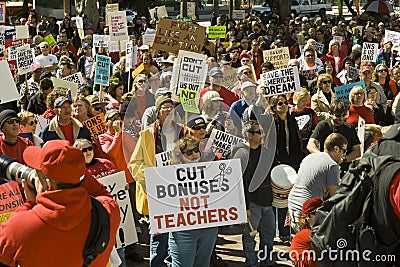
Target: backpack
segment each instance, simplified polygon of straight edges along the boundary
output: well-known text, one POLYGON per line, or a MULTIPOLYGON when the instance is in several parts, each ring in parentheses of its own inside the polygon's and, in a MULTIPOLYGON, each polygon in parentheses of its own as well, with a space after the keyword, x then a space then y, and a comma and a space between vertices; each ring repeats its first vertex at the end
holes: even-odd
POLYGON ((390 183, 394 175, 400 168, 400 146, 396 142, 383 140, 379 142, 368 150, 361 159, 351 164, 349 170, 343 177, 335 194, 327 200, 323 204, 316 212, 311 232, 311 242, 315 257, 320 266, 340 267, 355 266, 363 267, 368 266, 400 266, 400 220, 395 214, 390 203, 389 194, 390 183), (396 255, 390 261, 382 262, 372 261, 367 259, 376 259, 375 255, 396 255), (331 250, 333 256, 328 255, 331 250))
POLYGON ((83 267, 86 267, 90 265, 92 261, 96 258, 98 254, 102 253, 107 247, 110 237, 110 218, 108 213, 102 204, 97 200, 94 197, 90 196, 91 202, 92 203, 91 216, 92 219, 88 237, 85 244, 84 250, 82 255, 84 260, 83 267))

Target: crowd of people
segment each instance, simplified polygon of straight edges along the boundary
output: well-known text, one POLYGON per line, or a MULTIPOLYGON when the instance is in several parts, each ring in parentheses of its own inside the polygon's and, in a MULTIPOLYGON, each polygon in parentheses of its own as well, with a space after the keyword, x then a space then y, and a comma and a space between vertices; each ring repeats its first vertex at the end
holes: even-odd
MULTIPOLYGON (((211 25, 226 26, 226 38, 205 41, 201 52, 207 56, 208 72, 206 84, 200 91, 199 107, 200 114, 185 112, 174 91, 170 87, 175 54, 153 49, 141 41, 143 34, 157 28, 156 21, 138 17, 128 26, 129 37, 138 45, 137 65, 127 72, 125 51, 109 52, 106 47, 94 48, 93 34, 107 35, 110 31, 102 18, 96 29, 84 18, 85 38, 81 40, 69 14, 65 14, 62 23, 57 24, 53 17, 39 16, 32 10, 27 19, 17 20, 16 24, 29 26, 30 44, 35 50, 35 63, 25 83, 23 75, 14 75, 21 97, 16 101, 1 104, 0 123, 0 155, 6 155, 18 162, 38 169, 36 162, 25 152, 34 146, 45 148, 56 140, 67 140, 63 146, 78 154, 82 165, 96 179, 121 171, 125 172, 126 181, 134 216, 138 236, 148 231, 150 215, 144 169, 157 166, 156 154, 172 151, 171 165, 228 159, 240 159, 242 171, 248 223, 243 225, 242 242, 246 266, 274 266, 274 257, 258 259, 252 227, 260 233, 260 251, 266 247, 268 256, 273 252, 274 238, 294 250, 309 245, 310 231, 315 210, 338 189, 341 176, 348 170, 350 163, 359 158, 366 149, 384 137, 388 127, 400 127, 400 59, 393 47, 398 44, 384 38, 385 30, 400 31, 400 21, 394 16, 385 16, 380 22, 372 16, 364 20, 354 16, 350 21, 321 14, 313 19, 308 17, 282 18, 275 11, 268 17, 260 17, 250 13, 244 20, 236 21, 224 15, 211 17, 211 25), (301 87, 296 93, 267 96, 260 76, 275 69, 272 63, 264 61, 263 51, 289 47, 290 58, 287 67, 298 68, 301 87), (271 169, 281 164, 288 165, 298 173, 285 207, 274 207, 271 180, 271 169), (225 154, 205 150, 205 143, 215 129, 243 138, 245 142, 238 144, 225 154), (110 85, 103 90, 94 82, 96 55, 111 56, 110 85), (77 95, 71 95, 68 90, 54 86, 52 77, 63 78, 81 71, 84 83, 79 86, 77 95), (103 113, 107 130, 98 136, 93 136, 83 122, 103 113), (380 44, 375 62, 361 61, 362 47, 365 42, 380 44), (353 86, 346 101, 337 98, 335 87, 352 83, 364 80, 365 87, 353 86), (366 121, 365 135, 361 140, 357 132, 359 117, 366 121), (228 84, 224 74, 234 68, 236 82, 228 84), (52 47, 42 39, 49 34, 56 36, 56 44, 52 47), (46 119, 48 123, 37 133, 38 117, 46 119), (253 180, 262 181, 255 191, 248 188, 253 180), (142 63, 144 68, 139 74, 133 70, 142 63), (357 70, 350 75, 348 65, 357 70)), ((218 226, 198 229, 150 235, 150 266, 228 266, 215 252, 218 226)), ((8 265, 39 266, 25 257, 39 257, 23 251, 10 258, 17 245, 2 241, 9 233, 25 230, 8 226, 18 222, 17 218, 0 225, 0 250, 8 252, 0 255, 0 262, 8 265)), ((125 260, 143 261, 134 243, 118 251, 122 262, 120 266, 126 266, 125 260)), ((399 179, 393 179, 390 198, 392 206, 400 221, 399 179)), ((56 181, 65 183, 49 185, 50 190, 79 190, 65 187, 66 181, 53 169, 47 173, 43 165, 41 170, 56 181)), ((31 195, 24 211, 47 205, 39 196, 51 197, 51 192, 37 194, 37 202, 31 195)), ((313 259, 298 259, 295 266, 318 266, 313 259)), ((65 266, 75 266, 77 260, 67 256, 65 266)), ((80 171, 74 176, 73 185, 84 172, 80 171)), ((66 246, 61 249, 63 253, 74 250, 66 246)), ((107 195, 97 187, 97 195, 107 195)), ((4 49, 3 60, 7 60, 7 53, 4 49)), ((75 169, 71 163, 64 168, 75 169)), ((391 138, 399 141, 400 134, 391 138)), ((67 175, 70 170, 59 169, 67 175)), ((91 186, 96 188, 95 182, 91 181, 91 186)), ((20 249, 35 249, 28 246, 20 249)), ((58 264, 41 266, 63 266, 58 264)), ((68 216, 76 216, 69 211, 68 216)), ((32 234, 31 238, 41 238, 32 234)))

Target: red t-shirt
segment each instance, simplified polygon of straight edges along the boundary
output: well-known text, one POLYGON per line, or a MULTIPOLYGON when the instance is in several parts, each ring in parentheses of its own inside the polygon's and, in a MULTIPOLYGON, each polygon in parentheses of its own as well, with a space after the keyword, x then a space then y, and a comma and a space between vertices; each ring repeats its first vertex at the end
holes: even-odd
POLYGON ((64 135, 65 139, 69 141, 72 146, 74 142, 73 133, 73 127, 72 123, 68 124, 70 125, 64 126, 60 124, 59 123, 60 128, 62 131, 64 135))
POLYGON ((18 137, 17 136, 17 140, 16 144, 9 144, 4 141, 2 136, 0 136, 0 155, 5 155, 15 160, 21 164, 22 164, 26 165, 23 159, 23 153, 25 149, 29 146, 33 146, 34 144, 29 140, 24 138, 18 137))
POLYGON ((375 124, 373 115, 372 110, 364 105, 360 106, 357 106, 351 103, 349 112, 349 116, 346 121, 346 122, 352 124, 356 127, 358 127, 358 123, 359 117, 362 117, 365 121, 366 124, 375 124))

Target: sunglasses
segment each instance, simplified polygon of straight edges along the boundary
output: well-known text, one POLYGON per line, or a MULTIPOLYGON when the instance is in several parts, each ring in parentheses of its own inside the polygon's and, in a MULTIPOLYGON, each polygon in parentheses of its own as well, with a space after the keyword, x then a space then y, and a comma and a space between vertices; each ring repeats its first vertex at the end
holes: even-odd
POLYGON ((253 135, 257 134, 261 135, 262 134, 261 130, 255 131, 254 131, 248 130, 250 131, 246 131, 252 134, 253 135))
POLYGON ((20 123, 20 119, 16 118, 17 119, 10 119, 6 120, 7 123, 11 125, 14 123, 14 122, 19 124, 20 123))
POLYGON ((288 105, 288 101, 283 101, 285 102, 278 102, 277 105, 280 106, 286 105, 287 106, 288 105))
POLYGON ((49 46, 41 46, 43 47, 39 47, 42 48, 49 48, 49 46))
POLYGON ((31 122, 27 123, 27 125, 32 126, 37 124, 37 120, 33 120, 35 121, 29 121, 31 122))
POLYGON ((333 83, 329 80, 330 81, 322 81, 323 84, 329 84, 333 83))
POLYGON ((89 152, 93 150, 93 148, 91 145, 90 147, 84 148, 83 148, 80 150, 84 153, 89 152))
POLYGON ((143 83, 147 80, 140 80, 136 81, 139 83, 143 83))
POLYGON ((246 71, 248 72, 243 72, 243 74, 248 75, 252 74, 252 71, 246 71))
POLYGON ((316 55, 309 54, 304 56, 310 58, 316 57, 314 56, 316 55))
POLYGON ((204 129, 205 130, 207 126, 205 125, 199 125, 192 127, 193 130, 197 130, 204 129))
POLYGON ((190 156, 194 153, 199 153, 200 151, 199 147, 196 147, 190 150, 188 150, 184 152, 182 152, 188 156, 190 156))
POLYGON ((379 69, 381 70, 376 71, 380 73, 387 72, 387 70, 385 69, 379 69))

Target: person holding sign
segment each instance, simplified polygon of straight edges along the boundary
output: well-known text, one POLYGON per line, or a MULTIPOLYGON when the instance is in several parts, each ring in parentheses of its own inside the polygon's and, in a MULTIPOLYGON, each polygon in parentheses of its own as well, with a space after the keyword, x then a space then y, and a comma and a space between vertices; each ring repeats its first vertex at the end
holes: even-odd
MULTIPOLYGON (((169 252, 172 259, 172 267, 208 267, 210 264, 210 259, 217 237, 218 231, 218 227, 211 227, 207 228, 189 230, 173 232, 169 233, 169 252)), ((179 140, 174 149, 172 154, 171 165, 175 164, 192 163, 213 160, 214 154, 203 154, 199 146, 199 141, 191 137, 186 137, 179 140)))

